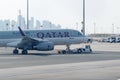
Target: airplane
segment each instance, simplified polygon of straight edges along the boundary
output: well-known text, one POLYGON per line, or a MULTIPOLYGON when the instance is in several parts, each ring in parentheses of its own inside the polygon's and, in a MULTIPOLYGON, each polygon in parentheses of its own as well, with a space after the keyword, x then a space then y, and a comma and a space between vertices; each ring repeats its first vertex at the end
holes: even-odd
POLYGON ((65 29, 51 30, 24 30, 24 31, 19 27, 18 26, 19 31, 1 31, 0 34, 0 47, 14 47, 15 49, 13 50, 13 54, 19 54, 19 50, 17 49, 22 49, 22 54, 28 54, 28 50, 32 50, 45 51, 49 51, 54 50, 54 46, 57 45, 66 45, 67 48, 65 49, 70 50, 70 45, 73 44, 77 44, 85 42, 88 42, 90 39, 82 34, 82 33, 76 30, 69 29, 65 29))

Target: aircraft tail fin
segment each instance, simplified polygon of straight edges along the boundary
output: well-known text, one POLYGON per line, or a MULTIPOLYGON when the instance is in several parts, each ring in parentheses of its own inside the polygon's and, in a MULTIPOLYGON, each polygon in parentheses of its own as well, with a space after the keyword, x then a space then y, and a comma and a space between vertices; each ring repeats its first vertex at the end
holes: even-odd
POLYGON ((19 26, 18 28, 20 32, 21 36, 25 37, 26 35, 25 34, 19 26))

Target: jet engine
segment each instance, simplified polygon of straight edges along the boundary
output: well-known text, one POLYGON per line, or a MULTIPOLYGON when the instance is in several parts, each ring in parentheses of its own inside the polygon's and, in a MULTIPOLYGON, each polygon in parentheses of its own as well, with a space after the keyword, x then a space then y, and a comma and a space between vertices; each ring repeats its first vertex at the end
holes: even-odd
POLYGON ((40 42, 35 46, 34 47, 35 50, 44 51, 49 51, 54 49, 54 43, 50 41, 42 41, 44 42, 40 42))

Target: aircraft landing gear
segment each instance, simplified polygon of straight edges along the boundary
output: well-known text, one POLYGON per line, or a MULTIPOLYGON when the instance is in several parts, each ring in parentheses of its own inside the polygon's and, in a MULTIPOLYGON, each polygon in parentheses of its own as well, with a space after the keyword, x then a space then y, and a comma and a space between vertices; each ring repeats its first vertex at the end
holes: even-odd
POLYGON ((25 51, 23 48, 22 53, 24 55, 28 54, 28 52, 25 48, 25 51))
POLYGON ((66 47, 66 50, 63 50, 57 52, 60 54, 70 54, 71 53, 70 46, 71 45, 66 45, 67 49, 66 47))
MULTIPOLYGON (((18 53, 19 55, 19 52, 17 48, 16 47, 13 51, 13 54, 17 55, 18 53)), ((25 49, 23 49, 21 53, 24 55, 28 54, 28 51, 25 49)))
POLYGON ((70 45, 66 45, 67 49, 66 47, 66 50, 68 54, 71 52, 70 47, 70 45))
POLYGON ((18 54, 19 52, 17 48, 16 47, 13 51, 13 54, 18 54))

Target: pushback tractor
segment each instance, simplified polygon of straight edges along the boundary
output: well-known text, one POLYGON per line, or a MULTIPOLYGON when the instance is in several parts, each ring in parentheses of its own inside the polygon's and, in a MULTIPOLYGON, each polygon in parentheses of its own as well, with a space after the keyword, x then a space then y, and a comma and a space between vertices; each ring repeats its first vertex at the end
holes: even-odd
POLYGON ((84 47, 80 48, 73 49, 69 50, 61 50, 57 52, 60 54, 79 54, 88 53, 92 53, 92 50, 90 45, 85 45, 84 47))

